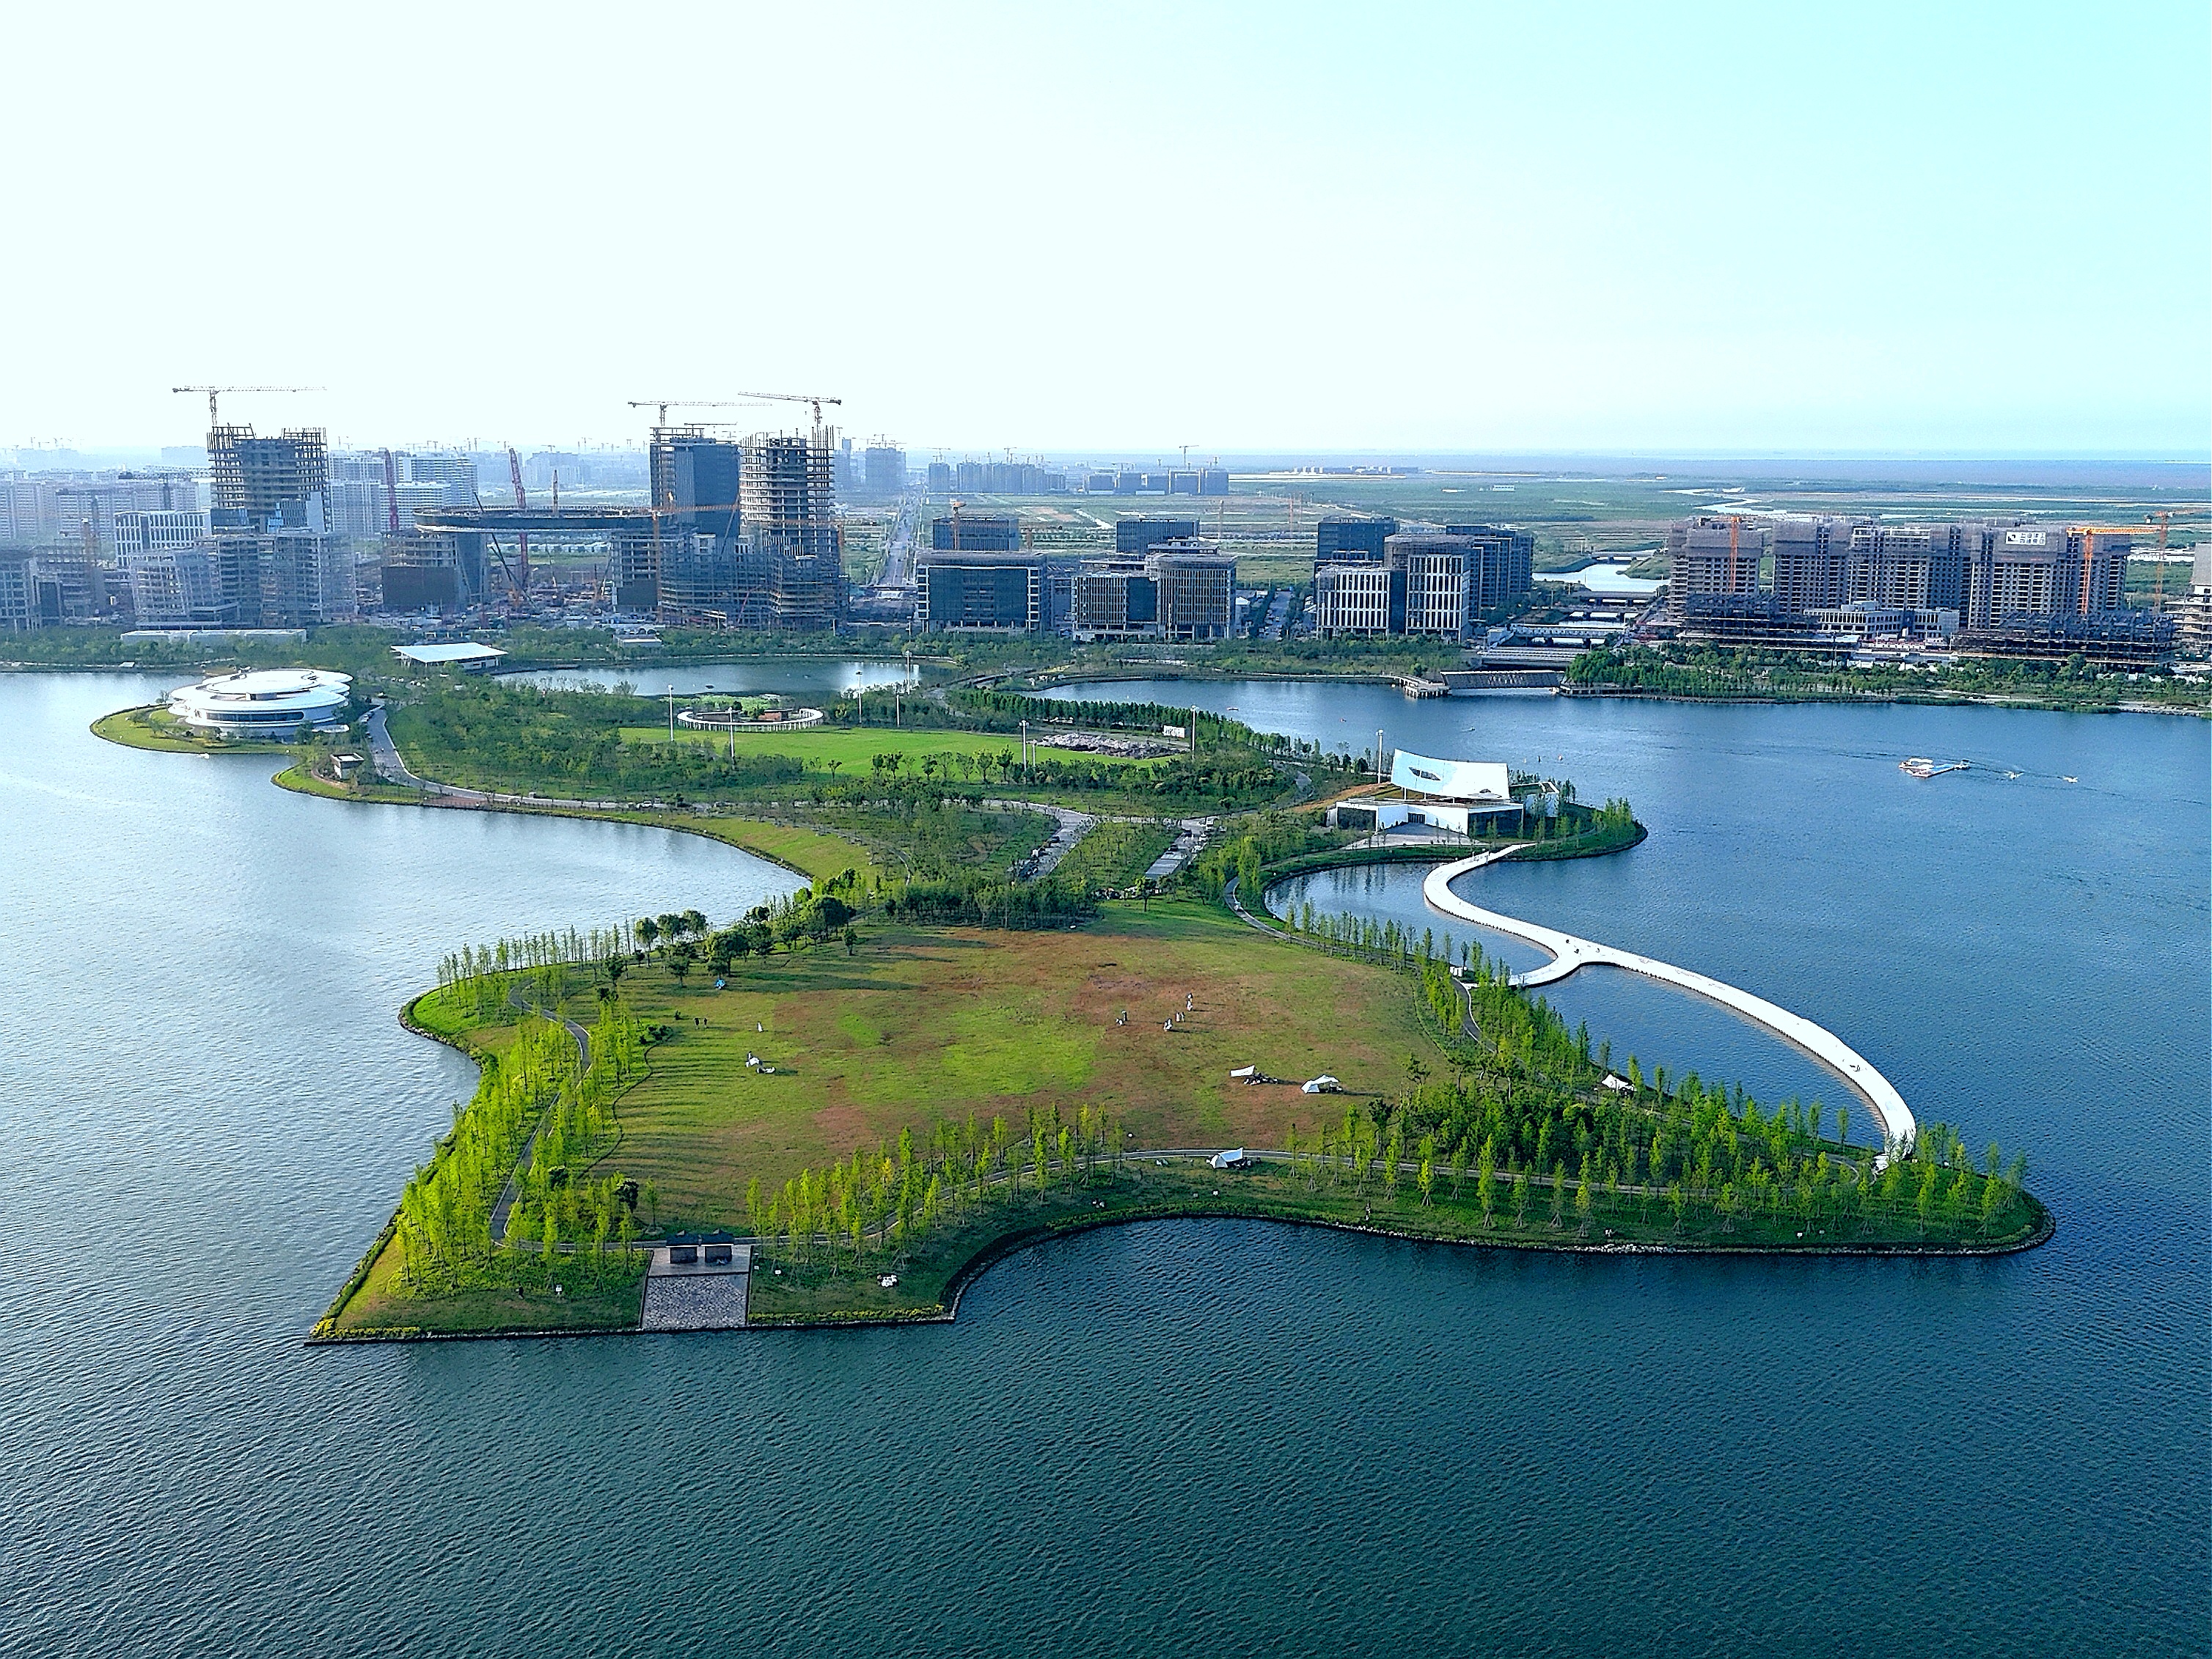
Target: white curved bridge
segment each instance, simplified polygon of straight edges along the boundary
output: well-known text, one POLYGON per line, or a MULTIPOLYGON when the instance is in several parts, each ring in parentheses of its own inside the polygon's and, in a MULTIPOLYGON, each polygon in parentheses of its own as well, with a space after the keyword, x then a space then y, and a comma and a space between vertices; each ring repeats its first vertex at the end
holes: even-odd
POLYGON ((1881 1127, 1890 1154, 1909 1150, 1917 1132, 1916 1120, 1894 1086, 1862 1055, 1822 1026, 1730 985, 1650 957, 1584 939, 1475 906, 1452 891, 1450 884, 1460 875, 1512 854, 1510 848, 1437 866, 1424 881, 1424 901, 1437 912, 1528 941, 1548 951, 1555 959, 1541 967, 1511 977, 1514 986, 1530 988, 1554 982, 1589 964, 1616 967, 1693 992, 1735 1012, 1775 1033, 1836 1074, 1870 1109, 1881 1127))

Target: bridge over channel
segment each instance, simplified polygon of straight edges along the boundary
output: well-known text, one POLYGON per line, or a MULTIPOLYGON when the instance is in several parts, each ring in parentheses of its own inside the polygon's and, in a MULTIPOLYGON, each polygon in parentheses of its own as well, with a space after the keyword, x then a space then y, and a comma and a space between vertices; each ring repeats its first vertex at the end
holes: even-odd
POLYGON ((1511 978, 1516 988, 1536 988, 1562 980, 1586 965, 1613 966, 1690 991, 1728 1008, 1777 1035, 1835 1074, 1874 1113, 1890 1154, 1908 1151, 1917 1134, 1917 1121, 1894 1086, 1860 1054, 1824 1027, 1738 988, 1656 959, 1585 939, 1476 906, 1453 891, 1451 884, 1457 877, 1512 854, 1510 848, 1437 866, 1424 883, 1425 902, 1441 914, 1534 944, 1553 956, 1551 963, 1511 978))

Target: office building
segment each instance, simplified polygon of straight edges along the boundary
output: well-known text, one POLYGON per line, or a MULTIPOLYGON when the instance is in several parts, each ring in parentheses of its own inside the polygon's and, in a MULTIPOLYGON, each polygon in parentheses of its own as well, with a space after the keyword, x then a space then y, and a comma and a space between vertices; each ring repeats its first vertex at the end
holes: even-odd
POLYGON ((214 628, 236 625, 236 608, 223 602, 212 547, 203 538, 185 546, 157 548, 131 555, 125 566, 136 625, 147 628, 214 628))
POLYGON ((1156 587, 1160 635, 1167 640, 1203 642, 1228 637, 1234 610, 1234 559, 1219 554, 1213 544, 1193 538, 1154 544, 1145 562, 1156 587))
POLYGON ((1158 516, 1128 515, 1120 518, 1115 524, 1115 553, 1122 556, 1141 556, 1153 546, 1167 542, 1184 542, 1198 538, 1200 527, 1196 519, 1158 516))
POLYGON ((1383 563, 1386 538, 1400 531, 1399 521, 1393 517, 1361 517, 1335 516, 1322 518, 1316 526, 1316 567, 1326 564, 1383 563))
POLYGON ((36 556, 28 548, 0 546, 0 635, 27 632, 43 625, 36 598, 36 556))
POLYGON ((210 532, 210 515, 204 509, 118 512, 112 519, 112 541, 118 564, 150 553, 191 547, 210 532))
POLYGON ((118 620, 128 595, 127 584, 101 563, 95 548, 82 538, 57 542, 37 550, 33 595, 43 624, 118 620))
POLYGON ((652 507, 662 515, 663 531, 701 532, 717 536, 734 536, 740 511, 742 453, 739 444, 696 426, 655 428, 650 437, 648 460, 652 507))
POLYGON ((1314 579, 1315 629, 1324 637, 1397 635, 1404 632, 1404 582, 1402 571, 1393 572, 1379 557, 1376 562, 1326 563, 1316 567, 1314 579))
POLYGON ((1470 617, 1469 549, 1464 538, 1449 533, 1401 532, 1386 539, 1386 568, 1403 575, 1403 633, 1449 639, 1465 638, 1470 617))
POLYGON ((1216 641, 1228 636, 1233 609, 1234 561, 1194 538, 1171 538, 1152 544, 1141 557, 1122 554, 1080 562, 1073 581, 1073 634, 1078 641, 1148 638, 1194 641, 1216 641))
POLYGON ((1446 525, 1445 534, 1462 544, 1465 550, 1468 587, 1468 609, 1469 623, 1487 616, 1502 616, 1522 607, 1533 588, 1534 533, 1488 525, 1446 525))
POLYGON ((1050 611, 1044 559, 1036 555, 1012 550, 956 550, 933 545, 915 564, 915 626, 921 630, 1040 632, 1050 625, 1050 611))
POLYGON ((872 441, 862 453, 862 483, 867 494, 878 500, 892 499, 904 493, 908 483, 908 469, 905 451, 890 440, 879 437, 872 441))
POLYGON ((1073 635, 1079 641, 1157 635, 1158 613, 1156 587, 1139 558, 1115 557, 1081 561, 1073 578, 1072 614, 1073 635))
POLYGON ((933 519, 931 524, 931 546, 933 550, 961 550, 983 552, 1014 552, 1023 550, 1020 520, 1013 515, 971 514, 957 512, 933 519))

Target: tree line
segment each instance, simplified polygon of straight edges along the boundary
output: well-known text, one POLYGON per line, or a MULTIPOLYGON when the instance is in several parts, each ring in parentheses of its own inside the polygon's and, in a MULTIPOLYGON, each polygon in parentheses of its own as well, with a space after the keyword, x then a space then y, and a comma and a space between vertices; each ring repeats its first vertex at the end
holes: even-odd
POLYGON ((537 1284, 556 1273, 555 1249, 564 1241, 590 1247, 583 1269, 595 1274, 627 1267, 603 1260, 611 1246, 624 1250, 635 1234, 636 1187, 617 1176, 586 1182, 581 1172, 614 1141, 613 1100, 643 1067, 644 1030, 617 994, 603 994, 591 1037, 591 1063, 583 1068, 572 1035, 559 1022, 526 1015, 507 1051, 485 1060, 477 1090, 427 1164, 416 1169, 403 1193, 396 1231, 402 1254, 400 1285, 412 1295, 436 1295, 470 1286, 508 1287, 537 1284), (492 1215, 511 1176, 518 1188, 502 1240, 491 1237, 492 1215), (535 1254, 513 1248, 524 1239, 538 1245, 535 1254))
POLYGON ((1103 1110, 1082 1105, 1071 1122, 1056 1106, 1029 1109, 1018 1134, 1002 1115, 981 1124, 972 1113, 964 1124, 939 1119, 918 1142, 911 1129, 902 1129, 895 1142, 856 1149, 845 1161, 802 1170, 775 1190, 764 1190, 757 1176, 749 1182, 744 1195, 749 1227, 756 1240, 787 1249, 802 1261, 818 1255, 858 1269, 873 1255, 886 1260, 920 1247, 943 1224, 982 1208, 1090 1184, 1105 1170, 1120 1168, 1121 1137, 1116 1121, 1103 1110))

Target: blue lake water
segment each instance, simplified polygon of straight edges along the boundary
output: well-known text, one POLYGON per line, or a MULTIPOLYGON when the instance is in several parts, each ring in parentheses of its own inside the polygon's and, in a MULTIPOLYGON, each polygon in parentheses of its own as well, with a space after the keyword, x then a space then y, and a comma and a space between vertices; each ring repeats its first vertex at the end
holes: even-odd
MULTIPOLYGON (((270 789, 265 762, 144 755, 99 744, 87 723, 167 684, 125 677, 0 677, 0 969, 13 993, 0 1111, 15 1158, 0 1246, 0 1639, 20 1654, 1178 1653, 2201 1653, 2212 1645, 2208 1223, 2208 727, 2183 720, 1941 709, 1746 708, 1540 699, 1408 704, 1393 692, 1293 686, 1119 688, 1316 736, 1350 733, 1566 772, 1589 798, 1629 794, 1653 837, 1621 858, 1480 872, 1484 902, 1729 978, 1831 1025, 1883 1067, 1921 1113, 2026 1151, 2060 1231, 2042 1250, 1985 1263, 1583 1261, 1408 1246, 1251 1224, 1121 1228, 1018 1254, 979 1279, 954 1326, 893 1332, 489 1343, 311 1351, 298 1345, 471 1083, 468 1066, 393 1023, 439 953, 459 939, 689 904, 725 916, 788 879, 714 842, 624 826, 330 804, 270 789), (1904 753, 2007 759, 2027 775, 1905 780, 1904 753)), ((1824 1085, 1717 1010, 1580 975, 1553 999, 1644 1059, 1810 1097, 1824 1085)), ((1390 881, 1346 900, 1402 906, 1390 881)))
POLYGON ((612 689, 626 683, 640 696, 659 696, 672 689, 677 695, 778 692, 796 698, 825 701, 858 690, 882 690, 917 683, 921 672, 895 661, 754 659, 702 663, 657 664, 647 659, 635 664, 566 669, 521 671, 502 677, 556 690, 612 689))

